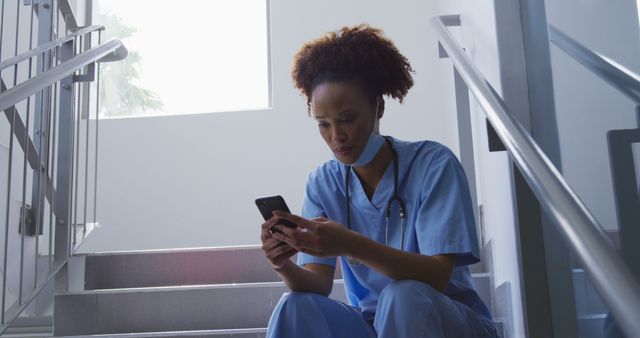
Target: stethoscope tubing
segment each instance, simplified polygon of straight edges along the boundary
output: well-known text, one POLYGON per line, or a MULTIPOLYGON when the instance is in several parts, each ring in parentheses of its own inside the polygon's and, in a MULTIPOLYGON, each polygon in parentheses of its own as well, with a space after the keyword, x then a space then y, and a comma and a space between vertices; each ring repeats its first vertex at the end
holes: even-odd
MULTIPOLYGON (((389 137, 385 136, 385 140, 390 147, 392 152, 394 171, 394 192, 387 205, 385 221, 385 245, 389 246, 388 241, 389 219, 390 221, 392 203, 396 202, 399 206, 399 214, 401 222, 401 235, 400 250, 403 251, 404 241, 404 231, 406 215, 404 202, 398 193, 398 178, 399 174, 398 163, 398 157, 397 153, 393 147, 392 142, 389 137)), ((347 228, 351 230, 350 213, 349 179, 351 166, 347 166, 347 169, 345 177, 346 201, 346 222, 347 228)), ((353 265, 356 260, 349 259, 353 265)))

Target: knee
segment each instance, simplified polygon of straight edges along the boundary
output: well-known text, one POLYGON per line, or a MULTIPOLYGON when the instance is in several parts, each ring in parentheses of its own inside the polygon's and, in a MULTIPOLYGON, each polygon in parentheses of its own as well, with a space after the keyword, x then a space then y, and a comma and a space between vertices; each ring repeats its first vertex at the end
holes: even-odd
POLYGON ((388 304, 392 303, 401 304, 408 306, 412 304, 419 304, 423 306, 432 304, 437 299, 439 292, 427 284, 425 283, 413 280, 398 280, 392 282, 383 289, 380 296, 379 302, 388 304))
POLYGON ((320 295, 308 292, 289 292, 282 295, 276 308, 282 310, 292 311, 296 312, 296 309, 308 309, 311 307, 308 305, 315 303, 317 297, 322 297, 320 295))

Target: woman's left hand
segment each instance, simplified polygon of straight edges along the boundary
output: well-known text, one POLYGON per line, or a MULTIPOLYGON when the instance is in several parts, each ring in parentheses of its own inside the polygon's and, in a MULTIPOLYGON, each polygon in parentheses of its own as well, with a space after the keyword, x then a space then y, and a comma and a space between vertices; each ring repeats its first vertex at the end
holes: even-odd
POLYGON ((297 225, 298 229, 294 229, 281 225, 275 225, 282 233, 273 232, 273 237, 285 242, 297 250, 306 253, 319 257, 329 257, 346 255, 350 244, 355 233, 339 223, 322 217, 309 220, 302 217, 285 212, 280 211, 276 211, 272 214, 280 219, 287 220, 297 225))

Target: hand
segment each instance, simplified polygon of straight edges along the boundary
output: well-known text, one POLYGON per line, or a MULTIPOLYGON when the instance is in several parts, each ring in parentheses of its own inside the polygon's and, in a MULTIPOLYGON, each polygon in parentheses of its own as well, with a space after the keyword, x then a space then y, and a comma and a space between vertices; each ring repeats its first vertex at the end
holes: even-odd
POLYGON ((274 226, 283 233, 274 233, 272 236, 277 239, 285 242, 291 247, 299 251, 319 257, 331 257, 335 256, 346 255, 349 248, 349 244, 355 233, 347 229, 344 225, 322 217, 309 220, 292 214, 280 211, 275 211, 274 216, 280 219, 288 220, 299 227, 294 229, 281 225, 274 226))
POLYGON ((275 238, 274 237, 270 230, 279 220, 279 218, 274 216, 261 225, 261 233, 262 249, 265 253, 265 255, 274 269, 277 270, 283 267, 292 256, 299 251, 293 248, 286 243, 275 238))

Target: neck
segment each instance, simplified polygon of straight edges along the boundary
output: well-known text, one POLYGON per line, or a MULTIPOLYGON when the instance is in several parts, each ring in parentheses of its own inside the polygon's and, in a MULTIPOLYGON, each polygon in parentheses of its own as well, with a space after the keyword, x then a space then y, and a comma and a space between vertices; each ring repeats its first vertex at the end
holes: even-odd
POLYGON ((360 180, 370 200, 376 187, 393 158, 391 147, 386 141, 381 149, 371 162, 364 166, 353 167, 353 168, 360 180))

